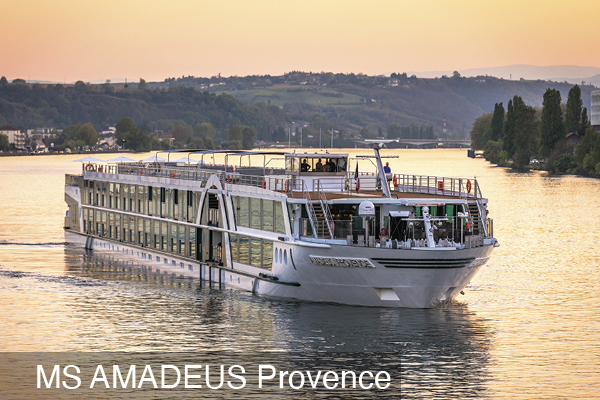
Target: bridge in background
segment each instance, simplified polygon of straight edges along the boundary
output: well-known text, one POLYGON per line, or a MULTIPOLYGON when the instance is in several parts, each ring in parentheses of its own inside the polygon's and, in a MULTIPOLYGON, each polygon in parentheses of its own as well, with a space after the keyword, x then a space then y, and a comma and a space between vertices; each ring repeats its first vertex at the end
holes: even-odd
MULTIPOLYGON (((462 147, 471 147, 471 140, 449 139, 394 139, 400 144, 404 144, 419 147, 435 147, 439 146, 462 147)), ((358 145, 364 145, 365 143, 363 139, 357 139, 353 141, 358 145)), ((368 144, 370 146, 372 142, 368 144)))

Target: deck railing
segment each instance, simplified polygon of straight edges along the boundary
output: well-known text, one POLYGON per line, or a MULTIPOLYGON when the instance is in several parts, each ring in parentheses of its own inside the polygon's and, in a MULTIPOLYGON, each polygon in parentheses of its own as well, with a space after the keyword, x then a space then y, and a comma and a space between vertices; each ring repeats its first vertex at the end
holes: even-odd
MULTIPOLYGON (((346 176, 338 177, 321 177, 313 182, 313 187, 307 188, 303 185, 301 179, 283 177, 279 178, 258 175, 244 174, 217 168, 205 168, 201 166, 173 166, 163 163, 121 163, 112 165, 90 163, 83 165, 83 170, 116 174, 122 174, 159 177, 199 181, 204 182, 212 175, 217 175, 222 184, 231 183, 238 184, 293 194, 300 191, 303 196, 305 190, 343 193, 347 194, 381 190, 382 181, 377 174, 370 172, 360 172, 357 180, 352 172, 348 172, 346 176)), ((400 174, 393 174, 391 179, 384 183, 389 185, 391 193, 416 193, 474 199, 482 199, 481 189, 476 179, 400 174)))

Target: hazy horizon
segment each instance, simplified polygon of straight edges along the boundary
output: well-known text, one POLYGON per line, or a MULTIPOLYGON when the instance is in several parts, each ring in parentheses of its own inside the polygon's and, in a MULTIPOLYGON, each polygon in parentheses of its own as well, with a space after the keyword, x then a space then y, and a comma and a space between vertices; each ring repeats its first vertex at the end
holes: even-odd
POLYGON ((0 75, 13 79, 60 82, 122 80, 137 82, 140 77, 148 81, 161 81, 169 77, 191 76, 278 75, 294 70, 319 72, 325 71, 374 75, 396 72, 425 71, 456 71, 512 65, 554 66, 575 65, 600 68, 600 53, 593 51, 600 33, 600 27, 595 20, 600 13, 600 3, 590 0, 573 3, 537 0, 525 2, 509 0, 500 3, 460 0, 451 3, 435 0, 426 3, 403 1, 309 1, 274 2, 263 0, 244 2, 225 0, 218 2, 183 0, 175 4, 152 0, 143 3, 107 1, 95 3, 73 1, 8 0, 3 8, 4 21, 0 28, 0 75))

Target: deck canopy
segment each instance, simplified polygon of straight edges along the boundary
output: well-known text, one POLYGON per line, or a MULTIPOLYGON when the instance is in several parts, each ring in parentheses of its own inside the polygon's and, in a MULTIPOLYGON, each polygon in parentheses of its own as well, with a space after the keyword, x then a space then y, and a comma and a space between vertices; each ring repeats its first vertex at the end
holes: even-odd
POLYGON ((348 153, 319 153, 315 152, 311 153, 285 153, 286 169, 286 173, 294 175, 345 175, 348 167, 348 153))
MULTIPOLYGON (((241 167, 243 166, 243 161, 247 159, 247 166, 252 168, 252 166, 265 168, 273 166, 268 164, 274 160, 278 159, 282 160, 286 152, 276 151, 240 151, 242 152, 237 152, 225 155, 225 165, 228 166, 230 157, 239 157, 239 162, 236 164, 241 167), (262 156, 262 165, 256 164, 258 165, 252 165, 252 156, 262 156)), ((233 161, 230 165, 234 165, 233 161)))

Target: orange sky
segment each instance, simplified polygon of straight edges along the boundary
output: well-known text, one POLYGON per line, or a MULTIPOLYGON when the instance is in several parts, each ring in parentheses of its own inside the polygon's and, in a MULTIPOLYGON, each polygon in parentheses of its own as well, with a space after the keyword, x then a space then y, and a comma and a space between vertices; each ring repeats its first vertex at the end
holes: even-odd
POLYGON ((0 28, 0 74, 11 80, 15 78, 57 81, 124 79, 136 81, 141 77, 149 81, 162 80, 166 77, 265 74, 278 75, 291 70, 346 72, 373 74, 414 71, 451 70, 519 64, 600 66, 600 0, 565 1, 549 0, 401 0, 390 1, 314 0, 289 1, 285 0, 146 0, 142 1, 122 0, 2 0, 2 22, 0 28))

